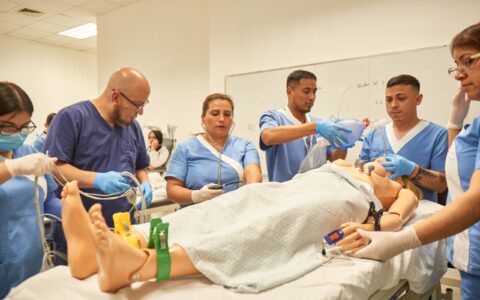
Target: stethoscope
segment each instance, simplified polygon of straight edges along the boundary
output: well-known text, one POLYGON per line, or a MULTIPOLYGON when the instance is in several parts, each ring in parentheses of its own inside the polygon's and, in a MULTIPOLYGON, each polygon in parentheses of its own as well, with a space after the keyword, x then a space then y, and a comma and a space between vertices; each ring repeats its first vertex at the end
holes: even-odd
MULTIPOLYGON (((235 123, 236 122, 232 121, 232 126, 229 131, 228 134, 227 138, 225 142, 218 152, 219 153, 217 161, 218 162, 217 169, 217 184, 211 188, 214 189, 221 189, 229 185, 243 182, 242 180, 238 180, 222 184, 222 176, 221 172, 222 164, 222 154, 224 149, 228 142, 233 131, 235 127, 235 123)), ((219 145, 208 133, 203 122, 202 122, 201 126, 205 129, 205 133, 210 141, 217 146, 219 146, 219 145)))

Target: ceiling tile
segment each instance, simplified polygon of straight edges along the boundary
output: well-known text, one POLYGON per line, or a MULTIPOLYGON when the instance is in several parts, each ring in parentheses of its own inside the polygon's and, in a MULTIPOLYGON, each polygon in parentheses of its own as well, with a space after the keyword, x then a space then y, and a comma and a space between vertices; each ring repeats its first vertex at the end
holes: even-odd
POLYGON ((3 12, 14 9, 17 7, 19 7, 19 5, 18 3, 7 0, 4 0, 0 1, 0 12, 3 12))
POLYGON ((97 13, 98 14, 100 14, 115 10, 115 9, 120 7, 119 5, 103 0, 95 0, 86 3, 80 6, 82 7, 97 13))
POLYGON ((74 42, 76 39, 65 36, 57 35, 59 34, 54 34, 38 39, 41 40, 43 42, 49 42, 58 45, 62 45, 74 42))
POLYGON ((84 48, 84 49, 96 47, 97 43, 97 40, 95 35, 94 37, 92 37, 80 40, 75 40, 77 41, 68 44, 67 46, 74 45, 72 46, 79 47, 84 48))
POLYGON ((110 2, 120 5, 124 6, 127 5, 140 1, 138 0, 107 0, 110 2))
POLYGON ((39 17, 32 17, 21 15, 15 12, 7 12, 9 13, 4 13, 0 14, 0 21, 2 21, 19 25, 27 25, 36 21, 40 19, 39 17))
POLYGON ((63 15, 67 16, 86 21, 87 22, 96 22, 96 17, 97 13, 94 12, 82 7, 76 7, 74 8, 66 11, 62 13, 63 15))
POLYGON ((62 3, 62 2, 55 0, 47 0, 49 1, 41 0, 30 0, 23 4, 24 7, 44 12, 56 13, 60 13, 73 7, 71 4, 62 3))
POLYGON ((64 3, 69 4, 74 6, 78 6, 91 1, 93 0, 58 0, 64 3))
POLYGON ((52 33, 58 33, 65 30, 69 29, 69 27, 55 24, 43 21, 38 21, 36 22, 31 24, 27 27, 37 29, 52 33))
POLYGON ((51 34, 51 33, 45 31, 27 27, 25 27, 9 32, 8 35, 12 35, 17 36, 35 38, 39 38, 47 36, 51 34))
POLYGON ((17 29, 21 27, 21 25, 17 25, 10 23, 8 23, 0 21, 0 30, 5 31, 11 31, 17 29))
POLYGON ((64 15, 62 14, 55 14, 43 19, 43 21, 59 25, 65 26, 69 28, 81 25, 85 23, 84 21, 75 19, 64 15))

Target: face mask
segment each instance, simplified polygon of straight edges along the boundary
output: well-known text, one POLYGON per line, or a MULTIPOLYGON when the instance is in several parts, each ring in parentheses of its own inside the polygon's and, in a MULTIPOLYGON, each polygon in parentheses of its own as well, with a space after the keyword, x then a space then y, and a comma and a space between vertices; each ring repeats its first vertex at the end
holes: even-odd
POLYGON ((7 136, 3 135, 0 134, 0 151, 12 151, 22 146, 27 137, 27 135, 22 135, 19 133, 18 133, 11 135, 7 136))

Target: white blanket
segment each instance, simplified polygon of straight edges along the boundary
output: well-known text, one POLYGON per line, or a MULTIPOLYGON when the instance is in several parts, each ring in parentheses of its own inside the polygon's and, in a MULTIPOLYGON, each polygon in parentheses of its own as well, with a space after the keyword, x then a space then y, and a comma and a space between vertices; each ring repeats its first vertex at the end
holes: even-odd
MULTIPOLYGON (((132 299, 145 300, 168 299, 184 300, 199 299, 219 300, 272 299, 280 300, 295 299, 367 299, 379 289, 388 289, 394 287, 402 279, 408 280, 410 289, 418 293, 423 293, 436 284, 446 271, 446 262, 444 258, 445 242, 443 241, 405 252, 386 262, 379 262, 370 260, 350 258, 335 258, 322 266, 296 280, 258 294, 245 294, 235 293, 216 284, 202 276, 175 279, 163 282, 152 281, 141 283, 136 283, 119 291, 115 294, 102 293, 99 289, 96 274, 84 280, 79 280, 72 278, 67 267, 57 267, 32 277, 11 291, 6 299, 53 300, 84 300, 132 299)), ((426 200, 422 200, 417 210, 416 215, 409 223, 414 223, 438 210, 441 206, 426 200)))
MULTIPOLYGON (((355 179, 335 165, 326 165, 320 168, 296 176, 293 180, 283 183, 268 183, 247 185, 237 190, 198 205, 191 206, 165 217, 163 221, 170 222, 170 243, 176 243, 184 248, 197 269, 212 281, 239 292, 256 293, 280 285, 304 275, 318 267, 327 260, 321 254, 323 235, 348 221, 361 222, 367 217, 370 200, 374 202, 378 210, 381 206, 368 185, 355 179)), ((148 231, 148 224, 145 224, 142 231, 148 231)))

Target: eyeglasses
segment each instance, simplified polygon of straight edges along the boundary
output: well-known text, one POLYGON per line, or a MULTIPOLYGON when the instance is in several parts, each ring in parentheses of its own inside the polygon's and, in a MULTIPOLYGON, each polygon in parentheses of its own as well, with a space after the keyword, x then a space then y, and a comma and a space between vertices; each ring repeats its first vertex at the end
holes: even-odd
POLYGON ((32 121, 27 124, 19 128, 15 126, 7 124, 0 124, 0 134, 5 136, 9 136, 14 134, 18 132, 22 135, 27 135, 33 133, 37 127, 32 121))
POLYGON ((457 64, 457 67, 452 67, 448 69, 448 74, 452 76, 455 76, 456 72, 459 72, 464 73, 469 70, 473 63, 474 63, 476 59, 480 58, 480 53, 477 53, 473 55, 464 59, 457 64))
MULTIPOLYGON (((122 96, 132 105, 135 107, 136 107, 137 112, 138 112, 144 108, 149 102, 149 100, 146 100, 146 102, 142 104, 141 105, 136 103, 125 95, 125 94, 120 91, 116 90, 122 96)), ((115 92, 115 89, 114 90, 115 92)))

